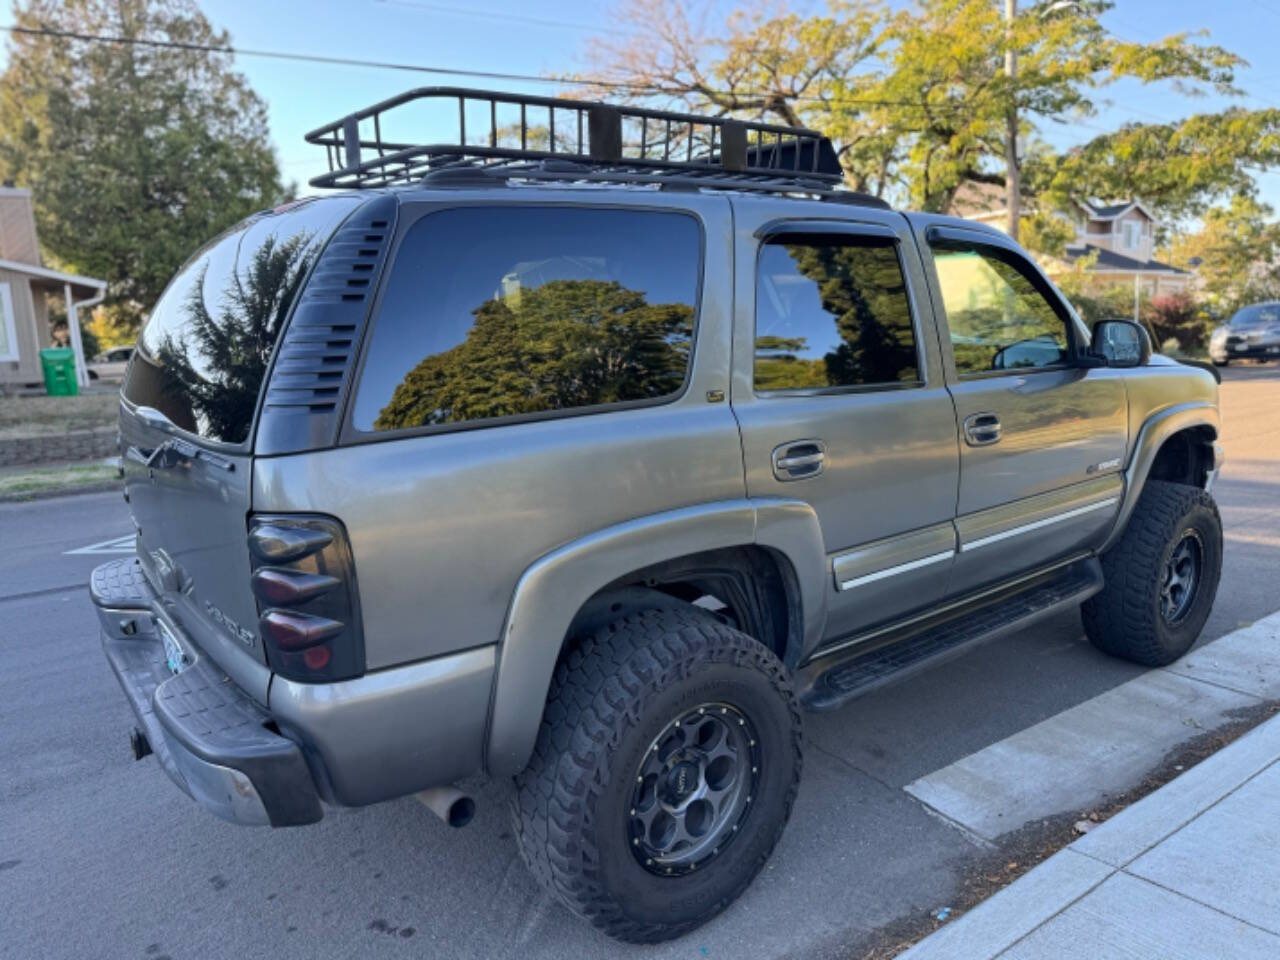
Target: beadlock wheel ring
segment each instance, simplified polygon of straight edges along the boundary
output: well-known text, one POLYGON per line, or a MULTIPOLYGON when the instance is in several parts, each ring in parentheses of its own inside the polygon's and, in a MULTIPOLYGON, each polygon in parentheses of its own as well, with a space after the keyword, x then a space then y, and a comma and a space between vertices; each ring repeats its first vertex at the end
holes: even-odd
POLYGON ((740 833, 758 799, 762 761, 760 739, 750 719, 735 706, 722 702, 708 702, 682 712, 651 741, 635 772, 626 828, 627 842, 640 865, 653 874, 666 877, 680 876, 699 870, 724 851, 740 833))

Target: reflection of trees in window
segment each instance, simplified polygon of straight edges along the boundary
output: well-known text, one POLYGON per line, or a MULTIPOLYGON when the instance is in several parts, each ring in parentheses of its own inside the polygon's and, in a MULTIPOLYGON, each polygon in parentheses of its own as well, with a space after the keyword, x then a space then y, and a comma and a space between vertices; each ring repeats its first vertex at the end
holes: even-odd
POLYGON ((615 281, 557 280, 521 292, 520 298, 491 299, 472 310, 475 320, 462 344, 425 358, 407 374, 373 424, 376 430, 390 430, 662 397, 678 391, 685 377, 693 328, 693 308, 684 304, 649 304, 642 292, 630 290, 615 281))
POLYGON ((938 255, 940 259, 964 264, 967 303, 946 302, 945 306, 956 367, 961 373, 1052 365, 1064 359, 1066 343, 1063 322, 1048 302, 1016 267, 999 259, 965 251, 938 255))
POLYGON ((758 390, 907 382, 918 380, 917 357, 905 283, 895 249, 890 245, 786 244, 786 248, 800 273, 814 283, 824 311, 833 319, 842 343, 822 358, 805 359, 796 355, 805 349, 805 338, 759 337, 756 341, 755 382, 758 390))
POLYGON ((182 427, 184 420, 195 420, 199 434, 235 443, 247 438, 265 372, 282 323, 311 261, 306 249, 308 237, 300 234, 281 243, 273 234, 255 250, 244 277, 237 273, 221 292, 215 314, 210 313, 203 294, 206 276, 202 273, 182 308, 187 315, 174 333, 167 333, 155 352, 167 400, 186 408, 187 417, 169 416, 182 427))

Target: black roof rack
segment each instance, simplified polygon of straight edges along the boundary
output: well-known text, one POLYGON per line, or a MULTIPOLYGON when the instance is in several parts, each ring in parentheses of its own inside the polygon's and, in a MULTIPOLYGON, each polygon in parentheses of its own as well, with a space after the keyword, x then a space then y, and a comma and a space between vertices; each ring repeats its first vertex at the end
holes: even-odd
POLYGON ((684 188, 714 188, 814 195, 887 207, 879 198, 838 188, 844 176, 831 141, 816 130, 586 101, 448 87, 422 87, 386 100, 307 133, 306 141, 325 147, 329 171, 309 181, 314 187, 373 188, 422 181, 463 184, 512 179, 653 184, 684 188), (453 124, 457 132, 456 142, 423 143, 388 132, 419 128, 426 122, 434 126, 453 124))

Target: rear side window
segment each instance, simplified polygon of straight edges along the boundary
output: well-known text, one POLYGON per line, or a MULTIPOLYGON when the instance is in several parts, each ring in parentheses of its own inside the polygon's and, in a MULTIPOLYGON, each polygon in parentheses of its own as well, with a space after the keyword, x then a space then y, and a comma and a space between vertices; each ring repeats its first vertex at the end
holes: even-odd
POLYGON ((770 239, 761 248, 757 268, 754 386, 757 392, 834 389, 911 384, 919 383, 918 357, 908 296, 895 242, 888 238, 834 234, 818 235, 785 235, 770 239))
POLYGON ((683 389, 690 361, 701 267, 701 231, 696 219, 682 213, 559 207, 486 207, 450 209, 424 216, 409 228, 396 255, 369 344, 353 412, 353 424, 360 431, 386 431, 537 415, 673 397, 683 389))
POLYGON ((248 440, 260 391, 270 357, 292 303, 320 248, 340 223, 361 202, 346 196, 301 202, 277 212, 249 219, 211 242, 189 260, 165 289, 142 329, 124 387, 124 395, 130 402, 159 410, 182 430, 205 439, 237 445, 248 440))

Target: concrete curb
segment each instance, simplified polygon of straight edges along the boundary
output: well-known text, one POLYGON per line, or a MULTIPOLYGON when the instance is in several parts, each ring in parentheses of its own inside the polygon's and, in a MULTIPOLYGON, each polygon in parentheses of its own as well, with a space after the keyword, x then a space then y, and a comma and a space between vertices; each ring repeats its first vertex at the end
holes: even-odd
MULTIPOLYGON (((900 956, 900 960, 981 960, 995 958, 1115 876, 1130 877, 1123 869, 1280 760, 1280 717, 1274 717, 1086 834, 948 926, 943 927, 900 956)), ((1280 613, 1259 622, 1269 627, 1280 621, 1280 613)), ((1250 627, 1221 639, 1226 640, 1254 629, 1250 627)), ((1211 643, 1197 653, 1213 648, 1211 643)))
POLYGON ((65 498, 88 494, 117 491, 121 491, 121 481, 117 479, 72 487, 51 488, 43 490, 19 493, 0 493, 0 503, 21 503, 65 498))

